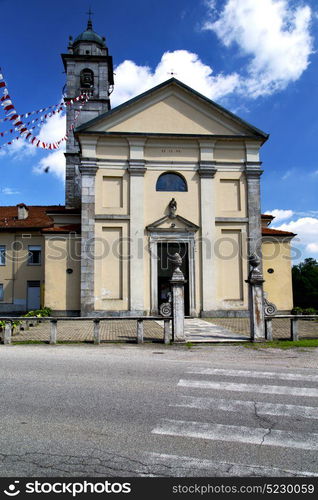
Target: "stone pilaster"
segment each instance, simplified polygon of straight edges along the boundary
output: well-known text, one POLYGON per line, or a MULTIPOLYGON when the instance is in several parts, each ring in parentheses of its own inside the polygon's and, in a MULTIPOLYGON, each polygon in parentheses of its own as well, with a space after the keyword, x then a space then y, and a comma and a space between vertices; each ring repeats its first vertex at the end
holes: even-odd
POLYGON ((261 259, 262 256, 261 251, 261 240, 262 236, 261 227, 261 213, 260 190, 260 178, 262 171, 260 168, 260 162, 254 163, 246 162, 247 197, 248 223, 248 255, 256 254, 261 259))
POLYGON ((260 189, 260 177, 262 173, 259 155, 259 150, 262 142, 257 141, 249 141, 245 141, 246 155, 246 160, 245 164, 246 170, 247 192, 248 228, 248 254, 251 255, 256 254, 261 260, 261 212, 260 189))
POLYGON ((250 332, 251 340, 255 342, 265 340, 265 331, 264 308, 264 300, 263 285, 264 281, 260 266, 261 262, 258 256, 255 254, 249 257, 250 270, 247 282, 249 287, 249 304, 250 326, 250 332))
POLYGON ((180 268, 182 264, 182 259, 177 252, 171 259, 174 270, 170 281, 172 292, 172 324, 173 342, 185 342, 186 338, 184 328, 184 287, 185 281, 184 276, 180 268))
POLYGON ((144 176, 146 171, 144 157, 144 140, 129 140, 130 148, 130 157, 128 170, 130 175, 130 310, 139 313, 143 314, 144 310, 144 176))
POLYGON ((81 316, 90 315, 94 310, 94 298, 95 294, 94 287, 95 282, 94 275, 95 232, 95 179, 97 170, 96 159, 82 159, 80 168, 81 178, 81 203, 82 207, 81 216, 82 231, 81 246, 81 316))
POLYGON ((214 154, 214 142, 211 141, 207 142, 200 142, 200 159, 198 172, 200 179, 200 201, 201 205, 200 209, 201 215, 201 251, 202 267, 201 271, 202 293, 202 313, 214 309, 215 305, 216 286, 215 273, 214 245, 215 239, 215 198, 214 179, 217 168, 213 160, 214 154))

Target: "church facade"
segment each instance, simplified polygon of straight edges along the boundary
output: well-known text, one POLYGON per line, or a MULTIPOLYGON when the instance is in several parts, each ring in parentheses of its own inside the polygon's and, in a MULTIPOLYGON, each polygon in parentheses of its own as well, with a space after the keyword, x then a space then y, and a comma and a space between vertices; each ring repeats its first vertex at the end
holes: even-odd
MULTIPOLYGON (((183 259, 182 269, 186 279, 185 292, 185 314, 189 316, 247 315, 248 299, 246 279, 248 274, 247 256, 256 253, 261 256, 267 297, 280 311, 289 312, 292 306, 290 242, 294 235, 269 228, 273 217, 260 214, 260 180, 262 171, 259 151, 269 136, 174 78, 169 80, 113 109, 110 104, 113 81, 112 59, 103 38, 94 32, 90 20, 86 30, 74 40, 70 39, 68 53, 62 55, 67 77, 67 99, 72 99, 85 90, 91 97, 81 112, 79 123, 67 142, 66 159, 66 206, 42 207, 43 216, 42 227, 33 227, 30 218, 36 207, 16 207, 15 225, 3 224, 0 211, 0 240, 10 253, 10 242, 14 238, 23 240, 24 225, 29 218, 31 236, 41 242, 42 257, 38 279, 40 303, 52 309, 55 314, 114 315, 158 314, 160 304, 166 300, 171 273, 170 258, 177 251, 183 259)), ((14 310, 27 310, 27 291, 18 298, 10 295, 10 272, 8 268, 7 291, 0 303, 0 311, 10 310, 10 300, 14 310)), ((29 275, 20 269, 21 290, 28 290, 29 275)), ((77 107, 68 108, 67 125, 72 124, 77 107)))

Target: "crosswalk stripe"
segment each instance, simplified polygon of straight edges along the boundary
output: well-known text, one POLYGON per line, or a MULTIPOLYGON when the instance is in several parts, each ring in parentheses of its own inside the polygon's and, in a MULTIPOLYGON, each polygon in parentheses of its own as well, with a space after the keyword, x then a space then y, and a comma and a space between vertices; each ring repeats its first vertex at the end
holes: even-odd
POLYGON ((318 407, 301 406, 285 404, 277 404, 251 401, 219 399, 204 397, 184 396, 180 396, 179 402, 172 404, 173 407, 184 407, 200 409, 218 410, 236 412, 249 412, 253 413, 256 411, 258 415, 269 415, 291 417, 298 417, 310 419, 318 419, 318 407))
POLYGON ((257 465, 238 464, 233 462, 229 462, 213 461, 201 458, 164 454, 153 452, 146 452, 147 460, 147 464, 167 466, 168 463, 170 468, 180 468, 183 476, 186 468, 195 473, 196 475, 196 470, 208 470, 210 477, 216 477, 216 473, 220 476, 242 476, 287 477, 293 476, 298 477, 304 476, 315 477, 316 473, 307 471, 303 471, 284 469, 273 467, 268 467, 257 465))
POLYGON ((181 379, 177 385, 184 387, 221 390, 223 391, 246 392, 253 392, 270 394, 293 395, 293 396, 318 397, 318 389, 312 388, 282 386, 269 385, 253 384, 218 382, 199 380, 190 380, 181 379))
POLYGON ((156 434, 187 437, 190 438, 199 438, 218 441, 237 442, 255 445, 271 446, 289 448, 303 449, 313 451, 318 451, 318 434, 314 433, 309 433, 291 432, 261 428, 253 428, 247 427, 190 421, 162 419, 161 423, 151 432, 156 434))
POLYGON ((298 381, 318 382, 318 375, 311 375, 301 374, 287 373, 265 372, 256 371, 240 370, 213 369, 210 368, 199 368, 188 371, 188 373, 194 374, 211 375, 221 375, 233 377, 241 377, 262 378, 280 380, 287 381, 289 380, 298 381))

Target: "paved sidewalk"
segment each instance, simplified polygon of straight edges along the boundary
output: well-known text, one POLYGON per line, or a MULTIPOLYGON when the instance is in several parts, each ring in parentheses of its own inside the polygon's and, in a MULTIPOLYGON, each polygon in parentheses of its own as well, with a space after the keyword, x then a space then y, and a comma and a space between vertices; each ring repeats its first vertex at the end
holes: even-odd
POLYGON ((197 318, 191 319, 185 319, 185 332, 186 338, 188 342, 227 342, 248 341, 250 336, 246 335, 240 335, 225 327, 197 318))
MULTIPOLYGON (((185 318, 186 338, 188 342, 228 342, 245 341, 249 339, 249 318, 200 318, 185 318)), ((100 322, 101 342, 136 342, 136 320, 105 320, 100 322)), ((58 327, 57 338, 58 342, 93 342, 93 321, 70 321, 58 321, 58 327)), ((28 330, 16 331, 13 336, 13 342, 19 342, 31 341, 50 342, 50 324, 45 320, 28 330)), ((144 321, 144 340, 150 342, 163 342, 163 321, 144 321)), ((290 319, 273 318, 273 339, 290 339, 290 319)), ((299 338, 318 338, 318 321, 299 320, 299 338)))

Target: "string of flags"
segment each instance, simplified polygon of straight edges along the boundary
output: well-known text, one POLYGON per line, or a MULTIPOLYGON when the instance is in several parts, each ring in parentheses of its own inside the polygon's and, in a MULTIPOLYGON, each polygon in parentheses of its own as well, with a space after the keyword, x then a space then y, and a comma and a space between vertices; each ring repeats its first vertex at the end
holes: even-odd
POLYGON ((2 74, 0 72, 0 89, 3 89, 3 95, 0 99, 0 103, 5 113, 6 117, 0 121, 10 121, 13 127, 8 130, 0 133, 0 137, 2 137, 7 133, 19 132, 19 135, 1 146, 0 149, 13 143, 21 138, 25 139, 31 144, 38 148, 53 150, 54 149, 58 149, 62 143, 68 139, 68 135, 75 127, 78 118, 84 105, 86 104, 89 99, 89 94, 82 94, 72 99, 70 99, 61 103, 24 114, 18 114, 8 92, 7 86, 2 74), (45 142, 41 140, 35 135, 33 135, 32 130, 52 116, 61 112, 65 107, 73 105, 81 101, 81 104, 76 112, 73 120, 66 132, 65 136, 55 142, 45 142), (42 113, 51 109, 53 110, 47 113, 42 117, 34 119, 25 123, 21 120, 34 114, 42 113), (29 125, 33 125, 33 122, 37 124, 29 128, 29 125))
MULTIPOLYGON (((35 123, 35 125, 31 128, 33 129, 40 125, 49 118, 50 118, 55 114, 57 114, 61 112, 64 108, 64 106, 60 105, 60 107, 56 110, 46 114, 42 117, 36 118, 32 120, 31 120, 24 125, 28 126, 31 125, 35 123)), ((12 133, 18 129, 14 128, 11 128, 11 129, 0 132, 0 137, 4 137, 3 136, 8 133, 12 133)), ((23 115, 18 115, 21 117, 30 115, 30 113, 23 115)), ((0 101, 5 100, 3 96, 0 100, 0 101)), ((8 117, 7 120, 12 120, 12 118, 8 117)))

